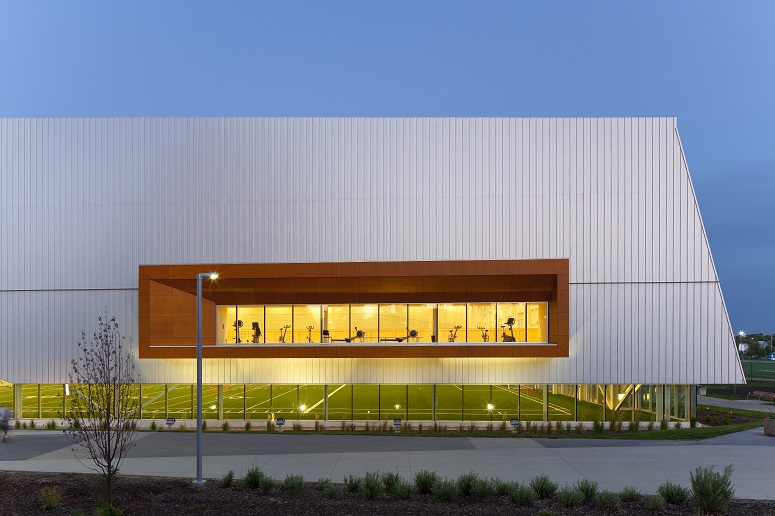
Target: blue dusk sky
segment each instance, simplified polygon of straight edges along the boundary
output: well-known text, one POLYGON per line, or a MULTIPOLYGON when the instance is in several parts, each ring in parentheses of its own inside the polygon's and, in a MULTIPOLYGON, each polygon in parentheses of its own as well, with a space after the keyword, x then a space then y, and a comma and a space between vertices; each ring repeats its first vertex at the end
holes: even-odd
POLYGON ((769 0, 737 2, 707 1, 591 2, 402 1, 216 2, 180 1, 132 2, 0 1, 0 117, 215 116, 488 116, 529 117, 676 116, 734 332, 775 332, 775 65, 775 2, 769 0))

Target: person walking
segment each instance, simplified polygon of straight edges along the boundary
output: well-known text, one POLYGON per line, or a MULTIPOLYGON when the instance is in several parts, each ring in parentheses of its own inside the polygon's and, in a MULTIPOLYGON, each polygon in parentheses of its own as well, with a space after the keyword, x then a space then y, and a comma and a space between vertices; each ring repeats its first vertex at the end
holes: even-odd
POLYGON ((8 432, 10 415, 10 411, 7 406, 0 408, 0 430, 2 430, 3 434, 2 442, 8 442, 8 435, 7 437, 8 432))

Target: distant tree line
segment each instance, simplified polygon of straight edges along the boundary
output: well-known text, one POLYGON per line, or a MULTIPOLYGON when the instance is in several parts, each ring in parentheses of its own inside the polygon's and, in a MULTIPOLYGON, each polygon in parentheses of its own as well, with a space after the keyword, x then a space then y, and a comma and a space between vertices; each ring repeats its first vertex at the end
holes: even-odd
POLYGON ((736 340, 739 350, 739 344, 747 344, 747 349, 741 353, 742 356, 763 358, 773 351, 773 338, 775 334, 751 333, 744 336, 737 335, 736 340), (763 346, 760 342, 764 342, 763 346))

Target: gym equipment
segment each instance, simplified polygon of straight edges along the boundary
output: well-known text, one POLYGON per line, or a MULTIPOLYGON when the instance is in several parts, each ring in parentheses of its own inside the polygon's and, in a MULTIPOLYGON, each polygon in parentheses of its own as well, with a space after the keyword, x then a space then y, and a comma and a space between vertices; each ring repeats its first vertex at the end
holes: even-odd
POLYGON ((507 335, 504 329, 501 337, 503 342, 516 342, 513 332, 513 326, 516 320, 512 317, 509 317, 506 322, 505 325, 501 325, 501 328, 508 326, 510 331, 511 335, 507 335))
POLYGON ((419 338, 419 332, 416 330, 409 330, 407 326, 407 335, 404 337, 384 337, 379 340, 384 342, 389 341, 402 342, 406 340, 407 342, 411 338, 415 339, 415 342, 417 342, 419 338))
POLYGON ((453 343, 454 343, 456 339, 457 331, 463 326, 459 325, 456 325, 452 328, 454 329, 454 333, 453 334, 453 330, 449 330, 448 342, 453 343))
POLYGON ((314 329, 314 326, 311 325, 306 327, 308 331, 308 343, 312 343, 311 334, 312 329, 314 329))
POLYGON ((477 330, 478 328, 481 332, 482 342, 489 342, 489 333, 488 335, 489 330, 482 326, 477 326, 477 330))
POLYGON ((280 328, 280 334, 279 341, 280 343, 284 343, 286 342, 286 338, 287 330, 292 326, 288 325, 286 325, 280 328))
POLYGON ((253 322, 252 324, 253 334, 252 339, 252 343, 259 343, 260 341, 259 339, 262 335, 259 324, 258 322, 253 322))
POLYGON ((355 333, 354 337, 352 334, 348 337, 340 339, 332 339, 332 341, 343 342, 351 343, 357 339, 363 342, 365 337, 366 332, 355 327, 355 333))
POLYGON ((233 322, 233 326, 235 329, 235 335, 236 343, 241 343, 240 334, 240 329, 243 325, 243 321, 241 320, 235 320, 234 324, 233 322))

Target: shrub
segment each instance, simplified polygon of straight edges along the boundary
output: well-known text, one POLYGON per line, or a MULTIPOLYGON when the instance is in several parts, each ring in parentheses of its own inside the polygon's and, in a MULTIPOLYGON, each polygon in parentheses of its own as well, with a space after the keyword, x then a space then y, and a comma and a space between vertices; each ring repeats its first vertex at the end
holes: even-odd
POLYGON ((420 494, 431 494, 433 487, 439 480, 438 474, 424 469, 416 472, 414 479, 415 486, 420 494))
POLYGON ((321 491, 323 491, 326 485, 327 485, 331 484, 331 480, 329 478, 325 477, 320 477, 317 484, 316 488, 321 491))
POLYGON ((555 424, 555 433, 560 434, 563 432, 563 424, 561 421, 557 421, 555 424))
POLYGON ((476 424, 472 421, 471 423, 470 421, 468 428, 468 432, 472 434, 476 434, 477 432, 477 428, 476 424))
POLYGON ((541 475, 533 478, 530 482, 530 487, 537 493, 540 498, 549 498, 554 495, 558 487, 557 483, 551 481, 547 475, 541 475))
POLYGON ((341 431, 344 432, 346 431, 346 424, 345 420, 342 420, 341 423, 341 431))
POLYGON ((155 421, 152 421, 150 425, 150 429, 151 431, 155 431, 157 430, 157 426, 155 421))
POLYGON ((108 503, 98 509, 95 513, 96 516, 123 516, 123 511, 114 506, 108 503))
POLYGON ((653 431, 654 429, 654 423, 653 421, 649 421, 647 425, 647 431, 653 431))
POLYGON ((390 493, 396 484, 402 480, 399 474, 395 472, 386 472, 381 475, 381 480, 387 492, 390 493))
POLYGON ((361 479, 360 477, 356 477, 351 474, 344 478, 344 482, 346 487, 348 491, 353 492, 358 492, 361 479))
POLYGON ((387 420, 383 421, 382 420, 380 432, 381 431, 383 433, 387 433, 389 430, 389 424, 387 420))
POLYGON ((689 426, 690 424, 690 428, 696 428, 697 424, 697 419, 696 417, 692 417, 691 416, 689 426))
POLYGON ((49 430, 55 430, 57 427, 56 423, 52 420, 47 423, 46 428, 49 430))
POLYGON ((275 482, 273 478, 269 476, 264 474, 259 481, 259 492, 263 495, 268 495, 274 489, 275 482))
POLYGON ((304 481, 302 475, 287 475, 283 483, 284 487, 292 497, 298 497, 302 494, 304 485, 304 481))
POLYGON ((485 429, 486 433, 490 433, 490 434, 494 432, 494 426, 492 422, 491 422, 487 424, 485 429))
POLYGON ((249 469, 245 475, 242 482, 244 489, 255 489, 259 488, 261 479, 266 475, 258 468, 254 466, 249 469))
POLYGON ((539 497, 533 488, 522 483, 514 483, 514 484, 508 494, 509 499, 513 502, 521 506, 532 506, 539 497))
POLYGON ((400 428, 403 433, 409 433, 413 432, 413 426, 411 422, 407 421, 403 422, 400 428))
POLYGON ((235 471, 231 470, 223 476, 220 483, 221 487, 229 487, 232 485, 234 477, 234 472, 235 471))
POLYGON ((364 429, 364 432, 367 433, 371 431, 371 427, 369 421, 366 421, 364 429))
POLYGON ((472 492, 472 487, 475 481, 479 478, 477 474, 472 471, 462 475, 457 479, 456 484, 457 490, 457 494, 461 496, 471 496, 472 492))
POLYGON ((612 420, 612 421, 609 422, 608 425, 609 432, 614 433, 617 431, 617 422, 612 420))
POLYGON ((640 492, 636 488, 631 486, 627 486, 620 492, 619 496, 622 502, 625 503, 637 501, 640 497, 640 492))
POLYGON ((701 513, 709 513, 726 512, 728 506, 734 495, 735 490, 731 482, 731 476, 733 469, 731 463, 724 470, 723 474, 713 471, 713 465, 709 468, 697 466, 694 473, 690 473, 691 488, 692 492, 691 497, 691 501, 696 510, 701 513))
POLYGON ((251 425, 250 421, 247 421, 245 424, 244 430, 247 432, 250 432, 251 430, 251 425))
POLYGON ((417 432, 420 434, 424 433, 423 432, 423 424, 421 423, 418 424, 417 432))
POLYGON ((202 430, 203 432, 207 430, 207 422, 208 421, 204 420, 202 422, 202 430))
POLYGON ((525 424, 525 433, 529 434, 532 433, 532 426, 533 426, 531 421, 526 421, 525 424))
POLYGON ((330 482, 325 485, 322 487, 323 495, 327 498, 332 499, 336 497, 336 491, 337 493, 336 486, 330 482))
POLYGON ((668 481, 658 487, 657 491, 669 504, 679 504, 685 501, 689 494, 689 490, 681 486, 668 481))
POLYGON ((585 499, 584 495, 577 487, 565 485, 557 491, 557 499, 561 506, 570 508, 579 506, 585 499))
POLYGON ((316 432, 321 430, 321 425, 317 417, 314 423, 314 429, 316 432))
POLYGON ((592 500, 596 497, 598 490, 598 483, 587 479, 582 479, 577 482, 576 487, 583 495, 585 500, 592 500))
POLYGON ((580 423, 576 423, 574 429, 577 434, 582 434, 583 432, 583 427, 582 423, 578 422, 580 423))
POLYGON ((472 483, 470 487, 470 494, 479 501, 483 501, 487 499, 493 492, 493 484, 490 479, 484 478, 476 478, 472 483))
POLYGON ((660 430, 667 430, 668 428, 668 422, 667 418, 664 418, 664 416, 660 422, 660 430))
POLYGON ((605 490, 598 493, 597 498, 597 504, 600 509, 606 511, 618 511, 621 504, 621 500, 618 494, 605 490))
POLYGON ((44 510, 49 510, 57 506, 61 501, 62 496, 61 493, 57 487, 44 487, 40 489, 40 497, 41 505, 44 510))
POLYGON ((407 481, 401 478, 399 478, 389 491, 391 497, 397 500, 406 500, 410 498, 413 493, 413 486, 407 481))
POLYGON ((658 495, 644 495, 643 498, 646 509, 652 512, 661 511, 665 508, 665 500, 662 496, 657 494, 658 495))
POLYGON ((565 425, 565 431, 567 434, 571 434, 572 430, 572 426, 570 422, 566 422, 565 425))
POLYGON ((639 429, 639 423, 630 421, 628 424, 628 431, 633 432, 637 432, 639 429))
POLYGON ((382 492, 382 485, 379 474, 367 472, 359 483, 359 490, 363 499, 367 501, 374 499, 382 492))
MULTIPOLYGON (((722 420, 724 426, 725 425, 729 425, 731 422, 731 418, 729 414, 725 414, 722 420)), ((32 421, 31 424, 32 425, 32 421)), ((32 426, 30 427, 32 428, 32 426)))
POLYGON ((29 422, 29 429, 34 430, 32 429, 36 429, 36 425, 34 421, 31 419, 29 422))
POLYGON ((230 428, 228 422, 224 422, 222 425, 222 431, 227 432, 228 432, 230 428))
POLYGON ((273 420, 267 420, 266 428, 267 432, 272 432, 276 431, 276 426, 273 420))
POLYGON ((500 425, 499 426, 498 430, 501 434, 505 434, 509 432, 507 424, 505 421, 502 421, 500 425))
POLYGON ((493 489, 497 495, 508 495, 509 491, 511 490, 515 483, 513 482, 509 482, 498 479, 493 480, 493 489))
POLYGON ((451 480, 446 478, 442 479, 438 479, 433 485, 431 489, 430 498, 433 502, 441 503, 451 501, 454 497, 456 490, 456 483, 451 480))
POLYGON ((16 420, 14 427, 17 430, 21 429, 22 425, 22 423, 18 420, 16 420))
POLYGON ((593 432, 596 433, 603 433, 604 431, 604 423, 596 420, 594 421, 593 422, 593 432))
POLYGON ((677 421, 674 426, 675 429, 678 430, 682 428, 681 422, 679 421, 677 421))
POLYGON ((296 432, 299 432, 303 430, 303 428, 301 424, 299 423, 293 423, 292 426, 292 430, 296 432))

